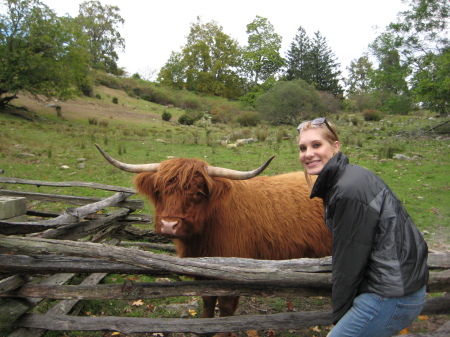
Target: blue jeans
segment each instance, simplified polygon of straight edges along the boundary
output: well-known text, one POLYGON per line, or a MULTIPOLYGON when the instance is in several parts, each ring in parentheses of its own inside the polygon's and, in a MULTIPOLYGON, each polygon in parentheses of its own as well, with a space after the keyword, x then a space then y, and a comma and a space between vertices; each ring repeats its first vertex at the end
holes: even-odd
POLYGON ((410 295, 394 298, 388 298, 372 293, 365 293, 361 294, 355 298, 352 306, 349 310, 333 328, 328 336, 333 337, 387 337, 395 335, 400 331, 410 325, 422 311, 426 298, 426 286, 410 295))

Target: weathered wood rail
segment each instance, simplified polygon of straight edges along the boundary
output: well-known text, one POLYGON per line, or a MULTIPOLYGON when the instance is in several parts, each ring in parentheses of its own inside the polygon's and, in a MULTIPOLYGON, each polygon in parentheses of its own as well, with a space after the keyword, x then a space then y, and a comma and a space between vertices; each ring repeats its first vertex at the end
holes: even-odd
MULTIPOLYGON (((79 205, 79 208, 69 208, 61 214, 34 211, 34 214, 47 215, 52 219, 19 223, 0 222, 0 326, 10 331, 10 336, 38 336, 47 330, 92 330, 119 331, 125 334, 147 332, 172 332, 211 333, 234 331, 277 329, 282 330, 319 325, 323 326, 331 324, 331 311, 295 312, 267 315, 248 315, 209 319, 160 319, 117 317, 78 317, 71 310, 79 300, 111 299, 130 300, 177 296, 223 295, 262 296, 329 296, 331 292, 331 258, 270 261, 236 258, 212 258, 182 259, 166 254, 157 254, 142 249, 126 247, 119 242, 122 237, 141 240, 134 243, 139 247, 174 250, 172 246, 163 241, 149 242, 157 237, 150 231, 143 231, 129 225, 138 222, 149 221, 150 216, 137 216, 130 213, 142 207, 142 200, 126 200, 135 192, 131 189, 106 185, 78 182, 53 183, 0 177, 0 183, 41 185, 61 187, 77 186, 103 189, 116 192, 113 196, 103 199, 65 198, 64 202, 79 205), (178 276, 183 275, 212 277, 218 280, 210 281, 157 282, 145 283, 127 281, 122 284, 98 284, 109 273, 178 276), (58 304, 45 314, 29 314, 29 310, 40 303, 44 299, 59 299, 58 304), (89 277, 79 285, 66 285, 67 281, 79 273, 92 273, 89 277), (97 215, 98 211, 107 207, 117 207, 115 211, 105 215, 97 215), (48 275, 42 282, 36 282, 36 275, 48 275)), ((423 314, 450 314, 450 254, 431 253, 428 262, 431 271, 428 292, 445 294, 427 300, 423 314)), ((25 194, 30 199, 61 201, 57 195, 25 194)), ((450 328, 447 324, 438 331, 414 336, 450 336, 450 328)), ((0 190, 0 195, 19 195, 16 191, 0 190)))

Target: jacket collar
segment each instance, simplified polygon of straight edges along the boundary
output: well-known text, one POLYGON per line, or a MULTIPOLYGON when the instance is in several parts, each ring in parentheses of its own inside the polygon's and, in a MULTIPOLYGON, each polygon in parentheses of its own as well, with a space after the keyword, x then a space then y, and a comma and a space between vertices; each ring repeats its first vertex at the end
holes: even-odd
POLYGON ((331 158, 322 170, 317 179, 312 189, 311 193, 310 198, 318 197, 324 199, 327 193, 333 185, 335 180, 340 174, 344 170, 345 166, 349 163, 348 159, 346 155, 340 152, 339 151, 336 155, 331 158))

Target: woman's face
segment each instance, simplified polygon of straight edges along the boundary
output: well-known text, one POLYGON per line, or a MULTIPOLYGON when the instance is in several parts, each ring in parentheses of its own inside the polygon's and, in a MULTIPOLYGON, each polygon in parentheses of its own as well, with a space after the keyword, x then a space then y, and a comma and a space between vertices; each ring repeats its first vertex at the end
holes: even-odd
POLYGON ((320 128, 313 128, 304 130, 300 133, 299 140, 299 146, 300 154, 299 152, 300 161, 306 171, 310 175, 318 175, 326 164, 340 149, 340 143, 337 141, 331 143, 323 137, 322 132, 325 132, 320 128))

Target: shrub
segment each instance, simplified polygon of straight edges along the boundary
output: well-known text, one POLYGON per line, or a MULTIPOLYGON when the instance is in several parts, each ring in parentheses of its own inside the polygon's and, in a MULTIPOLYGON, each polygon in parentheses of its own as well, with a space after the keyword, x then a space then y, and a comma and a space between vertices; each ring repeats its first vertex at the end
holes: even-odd
POLYGON ((172 119, 172 114, 166 111, 165 110, 162 114, 162 119, 165 121, 170 121, 171 117, 172 119))
POLYGON ((96 99, 101 99, 102 98, 100 94, 98 92, 95 96, 96 99))
POLYGON ((364 110, 362 114, 363 116, 365 121, 379 121, 381 120, 383 116, 382 116, 381 112, 380 112, 376 110, 364 110))
POLYGON ((236 118, 236 122, 245 127, 251 126, 255 126, 259 124, 261 120, 260 115, 258 112, 254 111, 246 111, 240 115, 236 118))
POLYGON ((88 121, 90 125, 97 125, 98 123, 98 122, 97 118, 89 118, 88 121))
POLYGON ((117 97, 113 97, 112 99, 112 103, 117 104, 118 104, 118 98, 117 97))
POLYGON ((258 140, 259 141, 265 141, 268 137, 269 134, 267 126, 263 126, 256 130, 255 131, 255 136, 258 140))
POLYGON ((149 94, 144 94, 140 96, 140 98, 147 101, 152 102, 152 96, 149 94))
POLYGON ((183 115, 179 117, 178 122, 179 123, 183 125, 193 125, 195 121, 195 118, 187 114, 183 114, 183 115))

